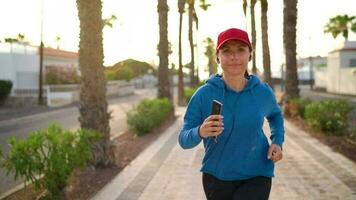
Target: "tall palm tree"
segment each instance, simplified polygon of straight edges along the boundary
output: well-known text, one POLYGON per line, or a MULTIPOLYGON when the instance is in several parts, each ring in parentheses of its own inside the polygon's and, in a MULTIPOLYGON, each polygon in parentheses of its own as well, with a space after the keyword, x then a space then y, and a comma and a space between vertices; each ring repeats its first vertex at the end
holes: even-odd
POLYGON ((340 33, 344 37, 346 41, 348 40, 349 30, 350 30, 355 33, 356 33, 356 16, 349 16, 347 14, 343 15, 338 15, 332 18, 330 18, 329 23, 325 25, 324 33, 331 33, 334 38, 336 38, 340 33))
POLYGON ((79 62, 81 74, 80 106, 79 107, 80 114, 79 121, 82 128, 95 130, 103 134, 103 138, 99 141, 96 144, 93 151, 94 155, 93 161, 92 161, 95 166, 107 166, 113 164, 114 156, 111 146, 110 139, 110 128, 109 123, 110 115, 108 112, 108 105, 106 97, 106 81, 104 76, 103 61, 103 43, 102 30, 104 26, 104 22, 102 18, 102 4, 101 0, 76 0, 80 24, 79 62))
POLYGON ((179 60, 178 79, 178 105, 182 106, 185 104, 184 97, 184 86, 183 73, 182 54, 182 22, 185 5, 185 0, 178 0, 178 9, 180 17, 179 20, 179 60))
POLYGON ((253 50, 252 53, 252 72, 253 74, 257 74, 256 60, 255 55, 256 39, 256 35, 255 18, 255 14, 254 10, 257 0, 251 0, 250 8, 251 22, 251 27, 252 45, 253 50))
POLYGON ((213 41, 210 37, 207 37, 204 41, 206 45, 205 47, 206 47, 205 55, 207 56, 208 60, 208 66, 209 76, 213 75, 217 73, 217 68, 218 64, 216 63, 215 56, 215 45, 213 41))
MULTIPOLYGON (((254 10, 257 0, 250 0, 250 7, 251 23, 251 27, 252 45, 253 50, 252 53, 252 72, 253 74, 257 74, 256 62, 255 55, 256 37, 255 19, 255 15, 254 10)), ((246 18, 247 10, 247 0, 243 0, 243 11, 246 18)))
MULTIPOLYGON (((186 1, 188 4, 188 8, 189 24, 188 22, 189 27, 188 31, 188 35, 190 46, 191 59, 190 66, 190 83, 191 87, 197 86, 199 78, 195 76, 195 72, 194 67, 195 69, 194 50, 193 30, 193 23, 194 21, 196 25, 196 29, 198 29, 198 17, 196 13, 195 4, 195 0, 186 0, 186 1)), ((205 12, 211 5, 212 4, 207 4, 205 0, 200 0, 200 8, 202 8, 205 12)), ((196 75, 197 76, 198 76, 198 72, 196 75)))
POLYGON ((17 35, 17 39, 19 43, 24 43, 25 41, 25 35, 20 33, 17 35))
POLYGON ((268 39, 268 20, 267 18, 268 4, 267 0, 260 0, 261 4, 261 22, 262 40, 263 60, 263 69, 264 67, 263 77, 264 81, 270 85, 273 88, 271 76, 270 61, 270 55, 268 39))
POLYGON ((195 78, 194 71, 195 73, 194 67, 195 69, 194 51, 193 32, 193 23, 195 12, 194 3, 195 5, 195 0, 187 0, 188 6, 188 16, 189 20, 188 27, 188 36, 190 47, 191 60, 190 65, 190 86, 193 87, 195 86, 195 78))
POLYGON ((169 8, 168 10, 167 0, 158 0, 158 4, 159 26, 159 59, 158 80, 158 98, 167 98, 171 100, 172 100, 170 90, 169 76, 168 61, 169 50, 168 39, 168 17, 167 17, 169 8))
POLYGON ((288 99, 299 97, 298 79, 296 59, 296 33, 297 11, 297 0, 284 0, 284 20, 283 31, 284 47, 286 55, 286 87, 285 100, 290 100, 288 99))
POLYGON ((56 36, 54 40, 56 44, 57 47, 55 48, 60 49, 60 47, 59 46, 61 38, 60 36, 56 36))

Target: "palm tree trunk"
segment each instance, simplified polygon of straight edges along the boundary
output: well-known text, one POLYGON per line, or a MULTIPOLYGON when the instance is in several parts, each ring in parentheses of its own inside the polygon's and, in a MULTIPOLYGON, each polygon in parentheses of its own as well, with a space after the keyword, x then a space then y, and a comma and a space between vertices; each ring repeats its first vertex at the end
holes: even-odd
POLYGON ((182 26, 183 14, 184 10, 185 0, 179 0, 178 2, 178 6, 180 15, 179 22, 179 61, 178 80, 178 105, 182 106, 185 105, 184 96, 184 86, 183 73, 182 54, 182 26))
POLYGON ((292 98, 299 97, 298 78, 297 72, 296 57, 296 33, 297 11, 297 0, 284 0, 284 24, 283 33, 284 45, 286 56, 286 89, 285 100, 292 98))
POLYGON ((263 64, 264 70, 263 77, 264 81, 270 85, 270 87, 274 88, 273 87, 271 76, 270 61, 270 55, 268 39, 268 20, 267 18, 268 4, 267 0, 261 0, 261 19, 262 39, 263 59, 263 64))
POLYGON ((250 10, 251 18, 251 26, 252 44, 252 49, 253 47, 252 56, 252 72, 253 74, 257 74, 256 60, 255 56, 256 38, 256 34, 255 19, 255 15, 254 11, 255 5, 257 0, 251 0, 250 10))
POLYGON ((170 92, 169 74, 168 63, 168 53, 169 55, 168 48, 168 19, 167 15, 168 13, 168 9, 167 0, 158 0, 158 4, 159 24, 159 58, 158 81, 158 98, 167 98, 170 100, 172 100, 170 92))
POLYGON ((193 87, 195 86, 195 77, 194 64, 195 66, 194 59, 194 51, 193 34, 193 17, 194 5, 194 1, 190 1, 192 2, 189 2, 189 35, 190 51, 191 55, 190 70, 190 86, 193 87))
POLYGON ((110 115, 108 112, 108 106, 106 98, 106 82, 103 70, 103 56, 102 31, 103 27, 102 14, 102 4, 101 0, 77 0, 78 14, 80 22, 79 64, 81 73, 80 107, 79 108, 80 114, 79 121, 82 129, 90 129, 95 130, 103 134, 103 138, 95 145, 93 164, 96 166, 107 166, 113 164, 114 159, 114 155, 111 149, 110 136, 110 128, 109 123, 110 115))

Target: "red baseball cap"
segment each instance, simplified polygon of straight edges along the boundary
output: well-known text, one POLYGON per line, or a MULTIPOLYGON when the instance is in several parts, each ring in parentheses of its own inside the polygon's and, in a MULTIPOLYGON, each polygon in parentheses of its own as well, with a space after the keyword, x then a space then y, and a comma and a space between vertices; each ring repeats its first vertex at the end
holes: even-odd
POLYGON ((230 40, 238 40, 244 43, 248 46, 251 51, 252 49, 251 43, 250 41, 247 32, 240 29, 235 28, 231 28, 224 31, 219 34, 217 42, 216 51, 218 51, 223 44, 230 40))

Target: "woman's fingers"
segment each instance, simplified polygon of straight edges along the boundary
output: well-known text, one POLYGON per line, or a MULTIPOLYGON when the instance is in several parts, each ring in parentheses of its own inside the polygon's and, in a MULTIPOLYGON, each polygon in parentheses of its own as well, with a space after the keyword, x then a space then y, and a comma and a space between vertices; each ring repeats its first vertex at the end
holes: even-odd
POLYGON ((205 119, 199 130, 202 137, 216 136, 222 133, 224 124, 223 123, 222 118, 223 120, 223 116, 221 115, 211 115, 205 119))
POLYGON ((271 144, 268 151, 268 159, 272 160, 273 162, 277 162, 282 159, 283 155, 281 148, 277 145, 275 144, 271 144))
POLYGON ((219 127, 223 126, 223 123, 220 121, 208 121, 207 124, 209 127, 219 127))
POLYGON ((210 136, 215 136, 221 134, 224 128, 222 127, 209 127, 208 129, 207 127, 207 131, 212 135, 210 136))
POLYGON ((223 116, 221 115, 211 115, 204 120, 206 121, 216 121, 214 120, 218 121, 222 121, 223 120, 223 116))

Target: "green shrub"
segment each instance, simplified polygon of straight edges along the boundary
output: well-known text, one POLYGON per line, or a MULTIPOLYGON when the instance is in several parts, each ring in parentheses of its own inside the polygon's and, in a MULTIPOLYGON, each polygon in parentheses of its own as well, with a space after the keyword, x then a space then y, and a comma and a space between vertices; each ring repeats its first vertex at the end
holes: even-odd
POLYGON ((301 118, 305 119, 305 110, 306 106, 312 103, 312 101, 310 99, 306 98, 293 98, 295 99, 291 99, 290 102, 291 104, 295 104, 296 105, 298 110, 298 114, 301 118))
POLYGON ((132 130, 139 136, 143 135, 150 132, 154 128, 161 124, 171 114, 173 107, 169 100, 165 98, 166 99, 152 99, 154 100, 145 99, 140 102, 137 107, 127 113, 127 122, 129 126, 130 130, 132 130))
POLYGON ((184 91, 184 96, 186 100, 187 104, 188 103, 193 95, 197 89, 206 83, 206 81, 204 80, 202 81, 200 81, 197 86, 192 88, 192 87, 185 88, 184 91))
POLYGON ((29 182, 33 183, 36 189, 47 189, 47 194, 46 198, 51 199, 58 199, 63 190, 67 184, 67 181, 73 170, 77 167, 84 166, 91 157, 91 144, 100 138, 99 134, 95 132, 86 130, 79 130, 75 132, 67 131, 56 125, 50 125, 48 129, 39 131, 33 133, 25 140, 19 141, 14 138, 9 139, 9 144, 10 148, 8 154, 4 156, 0 151, 0 167, 6 170, 8 174, 13 173, 16 181, 19 178, 24 178, 26 184, 29 182), (40 174, 44 177, 39 178, 40 174))
POLYGON ((329 101, 315 102, 310 104, 306 106, 305 117, 308 123, 314 128, 318 130, 321 130, 325 132, 330 134, 341 135, 345 134, 348 124, 348 115, 352 109, 352 106, 348 102, 344 101, 333 101, 327 100, 329 101))
POLYGON ((65 68, 61 67, 50 66, 46 67, 45 76, 45 84, 55 85, 62 84, 78 84, 80 81, 80 77, 78 73, 76 68, 72 67, 65 68))
POLYGON ((13 85, 11 81, 9 80, 0 80, 0 105, 4 102, 10 93, 13 85))
POLYGON ((184 95, 186 99, 187 104, 190 100, 192 96, 195 92, 197 89, 198 88, 185 88, 184 91, 184 95))

